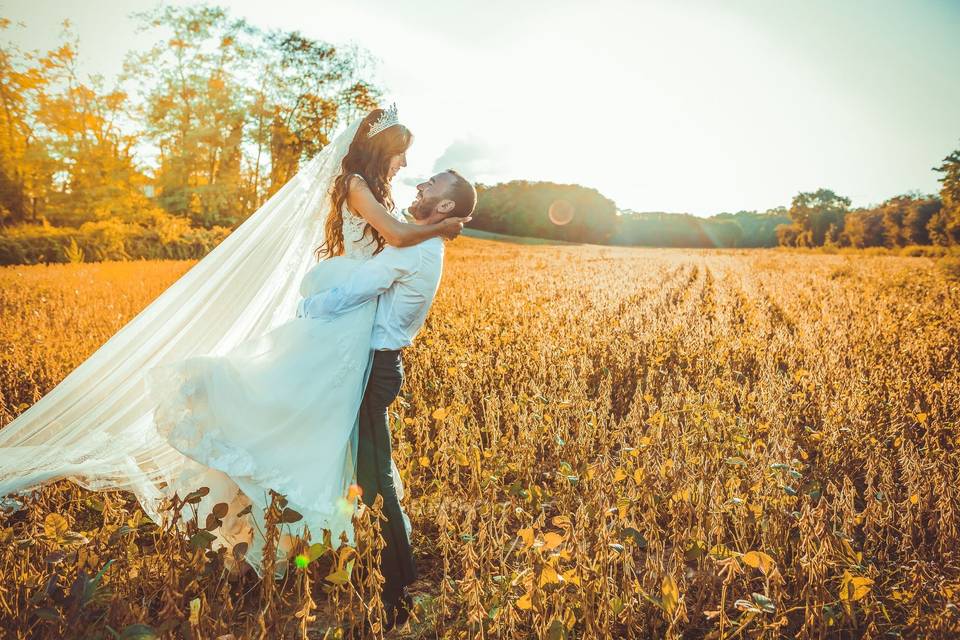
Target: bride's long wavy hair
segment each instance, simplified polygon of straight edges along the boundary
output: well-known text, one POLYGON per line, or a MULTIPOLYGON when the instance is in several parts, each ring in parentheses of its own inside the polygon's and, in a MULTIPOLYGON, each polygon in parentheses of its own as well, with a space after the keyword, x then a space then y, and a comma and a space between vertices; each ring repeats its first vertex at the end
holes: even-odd
MULTIPOLYGON (((331 207, 325 225, 325 241, 316 251, 317 259, 342 255, 344 251, 343 224, 343 206, 349 191, 349 176, 354 173, 362 175, 376 200, 389 210, 394 210, 390 184, 387 179, 391 158, 405 152, 412 142, 412 133, 402 124, 392 125, 368 139, 367 134, 371 127, 384 113, 384 109, 374 109, 364 119, 359 127, 341 164, 341 170, 331 186, 331 207)), ((383 249, 385 241, 376 229, 368 223, 364 229, 364 236, 370 235, 371 241, 376 243, 375 253, 383 249)))

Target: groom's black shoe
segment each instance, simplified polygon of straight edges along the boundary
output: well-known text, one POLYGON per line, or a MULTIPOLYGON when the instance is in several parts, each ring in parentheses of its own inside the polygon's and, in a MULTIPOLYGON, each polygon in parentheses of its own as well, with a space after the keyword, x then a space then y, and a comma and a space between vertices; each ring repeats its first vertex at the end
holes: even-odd
POLYGON ((384 626, 384 631, 389 631, 396 627, 401 627, 407 622, 414 605, 412 598, 404 587, 403 592, 395 602, 386 604, 385 608, 386 614, 386 623, 384 626))

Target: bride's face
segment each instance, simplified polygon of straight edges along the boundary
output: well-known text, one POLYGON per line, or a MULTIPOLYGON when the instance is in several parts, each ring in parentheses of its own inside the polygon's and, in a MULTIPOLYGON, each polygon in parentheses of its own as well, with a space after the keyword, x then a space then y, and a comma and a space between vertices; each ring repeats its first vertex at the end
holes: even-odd
POLYGON ((400 169, 401 168, 407 166, 405 152, 398 155, 392 156, 390 162, 387 175, 387 181, 391 181, 400 169))

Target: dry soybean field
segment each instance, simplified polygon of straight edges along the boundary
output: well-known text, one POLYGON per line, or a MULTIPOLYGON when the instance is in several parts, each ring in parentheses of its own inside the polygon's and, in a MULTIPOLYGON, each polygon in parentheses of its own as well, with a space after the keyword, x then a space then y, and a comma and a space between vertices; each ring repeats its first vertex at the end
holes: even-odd
MULTIPOLYGON (((960 625, 960 281, 927 258, 805 254, 775 251, 701 251, 524 245, 463 238, 449 244, 441 289, 422 334, 404 356, 407 379, 393 417, 394 455, 404 479, 418 570, 416 620, 388 638, 691 638, 952 637, 960 625)), ((276 582, 227 574, 222 556, 147 521, 129 495, 91 492, 61 481, 0 512, 0 633, 10 638, 82 637, 309 638, 338 637, 334 623, 364 616, 363 584, 333 579, 347 555, 335 551, 276 582)), ((3 268, 0 277, 0 424, 6 424, 52 387, 192 265, 188 262, 128 262, 3 268)))

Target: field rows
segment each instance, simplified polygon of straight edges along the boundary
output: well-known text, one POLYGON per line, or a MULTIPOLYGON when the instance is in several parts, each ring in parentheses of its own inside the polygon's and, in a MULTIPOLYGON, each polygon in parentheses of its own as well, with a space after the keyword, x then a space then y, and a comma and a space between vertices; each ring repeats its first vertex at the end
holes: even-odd
MULTIPOLYGON (((465 238, 450 244, 441 291, 418 343, 404 353, 407 382, 394 409, 394 450, 404 480, 421 578, 416 585, 419 621, 401 634, 410 637, 584 637, 707 636, 798 637, 948 634, 958 632, 960 477, 960 287, 927 259, 814 255, 769 251, 686 251, 514 245, 465 238)), ((113 629, 139 621, 160 627, 170 616, 187 621, 191 599, 201 598, 205 606, 194 627, 204 636, 255 634, 264 597, 248 579, 232 582, 197 581, 189 571, 219 564, 185 552, 182 571, 161 586, 136 577, 172 534, 145 531, 111 542, 108 535, 137 512, 130 500, 113 500, 107 510, 91 509, 85 492, 61 483, 46 489, 6 524, 0 554, 0 581, 0 621, 6 628, 54 630, 55 622, 36 622, 27 603, 49 571, 41 559, 59 543, 42 535, 45 516, 55 508, 117 561, 106 575, 116 596, 103 606, 113 629), (23 540, 38 548, 24 561, 23 540)), ((17 416, 189 267, 186 262, 7 268, 0 272, 0 425, 17 416)), ((303 580, 280 583, 272 622, 293 638, 300 625, 293 614, 304 607, 303 580)), ((341 600, 319 593, 314 575, 317 620, 307 635, 322 637, 325 619, 350 617, 341 600)), ((76 572, 76 553, 65 559, 65 575, 76 572)))

